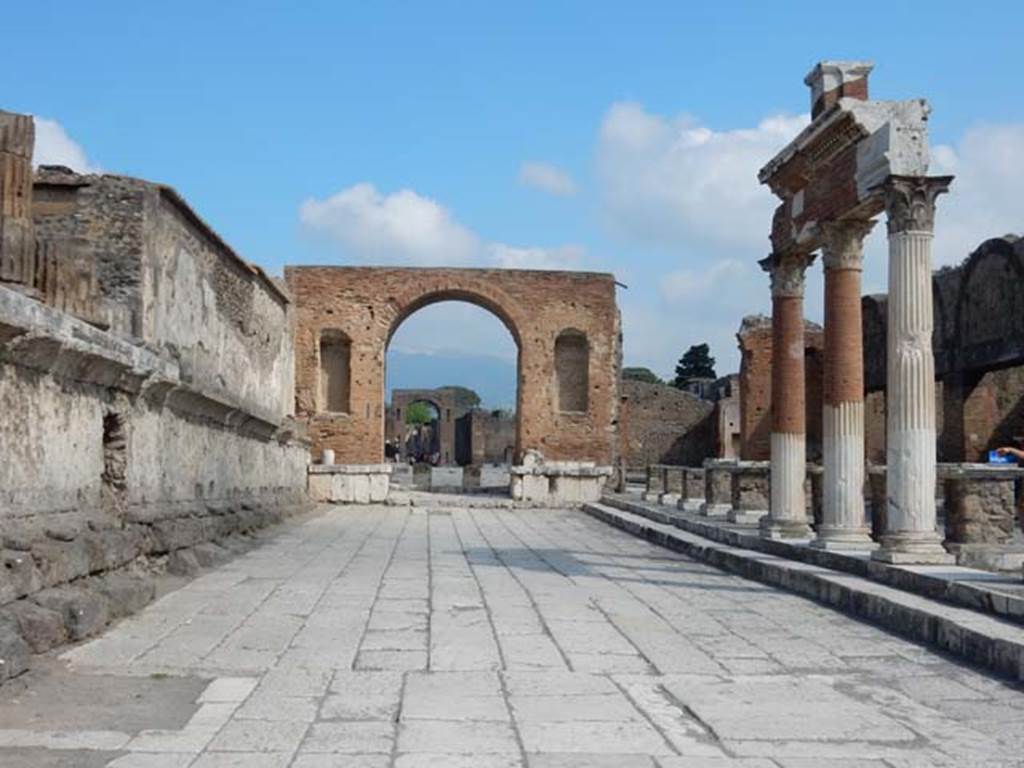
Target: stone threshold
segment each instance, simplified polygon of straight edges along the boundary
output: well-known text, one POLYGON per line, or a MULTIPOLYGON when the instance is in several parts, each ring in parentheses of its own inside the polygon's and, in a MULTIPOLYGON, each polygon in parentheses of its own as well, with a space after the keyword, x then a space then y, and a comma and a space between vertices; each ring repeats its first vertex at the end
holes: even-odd
POLYGON ((731 546, 760 551, 773 555, 855 575, 928 598, 986 613, 1017 624, 1024 625, 1024 581, 1014 573, 999 573, 955 565, 894 565, 871 560, 869 550, 827 550, 810 547, 808 539, 783 540, 762 538, 756 525, 739 525, 652 503, 640 502, 624 494, 604 494, 603 503, 698 535, 731 546))
MULTIPOLYGON (((1006 619, 968 608, 955 606, 876 581, 868 576, 767 552, 762 549, 717 540, 694 533, 678 525, 679 515, 613 496, 606 496, 603 503, 585 504, 582 510, 595 518, 627 532, 727 571, 802 595, 884 628, 898 635, 930 646, 1004 677, 1024 682, 1024 629, 1006 619), (660 513, 662 520, 651 519, 660 513)), ((742 538, 756 538, 756 530, 742 538)))

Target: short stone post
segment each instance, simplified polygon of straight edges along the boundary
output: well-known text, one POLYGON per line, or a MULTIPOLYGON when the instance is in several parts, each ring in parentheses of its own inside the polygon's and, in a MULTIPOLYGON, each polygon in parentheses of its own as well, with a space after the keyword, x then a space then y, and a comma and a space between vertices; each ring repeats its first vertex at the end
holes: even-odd
POLYGON ((945 476, 946 548, 957 557, 958 564, 997 570, 1019 571, 1024 563, 1024 545, 1014 541, 1017 524, 1016 515, 1014 485, 1024 474, 1021 468, 981 465, 944 465, 940 473, 945 476))
POLYGON ((653 464, 648 464, 646 471, 646 486, 641 498, 645 501, 650 501, 657 502, 660 495, 664 490, 664 480, 661 465, 653 464))
POLYGON ((823 258, 825 270, 825 323, 823 433, 823 481, 822 518, 811 546, 824 549, 865 549, 874 547, 866 523, 864 501, 864 387, 861 299, 861 276, 863 260, 863 240, 874 226, 872 221, 854 219, 822 224, 824 239, 823 258))
POLYGON ((677 505, 680 510, 691 513, 699 513, 705 501, 705 470, 701 468, 686 467, 684 471, 683 482, 683 494, 677 505))
POLYGON ((726 517, 732 508, 732 472, 738 463, 734 460, 727 460, 709 459, 704 462, 705 490, 705 500, 700 509, 700 515, 708 517, 726 517))
POLYGON ((955 559, 943 548, 936 527, 935 487, 936 479, 936 439, 935 372, 932 344, 933 320, 931 244, 933 233, 936 196, 947 191, 952 177, 914 177, 890 176, 885 185, 889 246, 889 283, 887 336, 887 526, 879 549, 871 557, 887 563, 951 563, 955 559))
MULTIPOLYGON (((758 525, 769 512, 769 505, 771 497, 771 464, 767 462, 741 461, 735 467, 732 474, 732 508, 728 514, 728 522, 740 525, 758 525)), ((801 488, 801 503, 804 502, 803 488, 801 488)))
POLYGON ((805 356, 803 307, 804 275, 812 257, 799 253, 774 255, 760 263, 771 274, 773 350, 772 368, 771 498, 770 513, 761 519, 761 535, 767 538, 807 538, 811 534, 807 519, 804 485, 806 473, 805 356))
POLYGON ((658 499, 660 504, 671 506, 675 507, 682 496, 683 486, 683 467, 677 466, 664 466, 662 469, 662 480, 663 490, 658 499))

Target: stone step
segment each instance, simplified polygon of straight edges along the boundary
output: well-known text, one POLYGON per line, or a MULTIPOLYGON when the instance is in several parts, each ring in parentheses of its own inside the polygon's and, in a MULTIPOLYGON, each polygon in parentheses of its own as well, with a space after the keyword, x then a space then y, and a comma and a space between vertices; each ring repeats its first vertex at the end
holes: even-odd
POLYGON ((604 504, 662 523, 669 524, 708 539, 732 546, 755 550, 859 576, 928 598, 986 613, 1024 626, 1024 584, 1016 574, 997 573, 961 566, 909 565, 894 565, 871 560, 869 551, 823 550, 808 546, 809 540, 773 540, 762 538, 756 526, 734 524, 722 519, 710 518, 669 507, 638 501, 621 494, 606 494, 603 499, 604 504))
POLYGON ((619 529, 725 570, 808 597, 915 641, 925 644, 1004 677, 1024 682, 1024 629, 1005 620, 970 609, 953 606, 882 584, 861 576, 783 557, 714 541, 668 524, 603 503, 583 505, 586 513, 619 529))

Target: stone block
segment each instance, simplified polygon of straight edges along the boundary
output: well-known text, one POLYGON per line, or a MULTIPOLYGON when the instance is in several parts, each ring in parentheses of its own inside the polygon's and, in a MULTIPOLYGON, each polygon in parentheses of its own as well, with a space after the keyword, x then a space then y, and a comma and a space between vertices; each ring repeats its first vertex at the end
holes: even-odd
POLYGON ((41 578, 33 557, 29 551, 5 549, 0 551, 0 570, 6 576, 0 583, 0 605, 32 593, 41 588, 41 578))
POLYGON ((308 477, 308 494, 315 501, 325 503, 352 503, 365 504, 385 502, 389 493, 392 464, 367 465, 336 465, 327 466, 323 465, 310 465, 308 477))
POLYGON ((91 571, 91 565, 89 548, 83 539, 68 542, 47 538, 35 541, 32 546, 32 554, 39 572, 42 585, 48 587, 57 586, 88 575, 91 571))
POLYGON ((93 587, 108 600, 111 618, 122 618, 137 612, 150 603, 155 597, 155 585, 152 580, 143 576, 120 573, 111 573, 93 580, 93 587))
POLYGON ((67 632, 62 615, 56 611, 41 606, 29 600, 18 600, 3 610, 16 621, 21 635, 35 653, 43 653, 65 642, 67 638, 67 632))
POLYGON ((43 607, 60 614, 71 640, 77 641, 98 633, 110 621, 110 610, 109 601, 99 593, 75 587, 58 587, 44 590, 32 596, 32 600, 43 607))
POLYGON ((168 556, 167 567, 168 573, 179 576, 192 576, 196 574, 200 571, 200 566, 197 558, 193 551, 189 549, 181 549, 173 552, 168 556))
POLYGON ((27 670, 31 652, 31 648, 21 635, 16 621, 11 617, 0 616, 0 683, 19 675, 27 670))
POLYGON ((507 466, 489 465, 483 465, 480 469, 480 486, 484 488, 508 488, 510 483, 510 473, 507 466))
POLYGON ((768 514, 770 505, 770 468, 767 462, 738 462, 731 475, 732 507, 727 519, 732 523, 746 525, 758 523, 762 517, 768 514))
POLYGON ((431 467, 430 472, 430 486, 431 490, 450 488, 462 489, 463 485, 463 469, 460 467, 431 467))
POLYGON ((207 568, 211 568, 226 562, 230 557, 230 553, 216 543, 212 542, 206 542, 195 546, 192 551, 201 567, 207 568))

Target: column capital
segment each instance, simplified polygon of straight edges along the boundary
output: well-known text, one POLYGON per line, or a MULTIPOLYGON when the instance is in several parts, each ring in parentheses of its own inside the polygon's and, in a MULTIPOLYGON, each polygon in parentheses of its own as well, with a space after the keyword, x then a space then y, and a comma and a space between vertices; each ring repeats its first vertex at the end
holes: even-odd
POLYGON ((875 221, 863 219, 845 219, 843 220, 822 222, 820 226, 823 238, 823 263, 826 270, 844 269, 861 270, 863 263, 863 241, 875 225, 875 221))
POLYGON ((805 271, 813 260, 814 256, 802 253, 788 253, 786 254, 774 254, 764 259, 759 262, 763 270, 770 274, 772 297, 804 297, 805 271))
POLYGON ((887 217, 887 226, 889 235, 911 231, 931 233, 934 227, 935 203, 938 196, 947 192, 954 177, 950 176, 935 177, 890 175, 883 185, 887 217))

